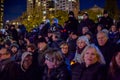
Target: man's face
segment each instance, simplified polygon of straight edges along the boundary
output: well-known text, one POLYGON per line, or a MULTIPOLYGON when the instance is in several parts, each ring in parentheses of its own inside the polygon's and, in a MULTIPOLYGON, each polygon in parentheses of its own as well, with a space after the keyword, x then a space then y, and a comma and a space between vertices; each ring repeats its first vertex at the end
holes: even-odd
POLYGON ((28 69, 32 63, 32 57, 33 56, 29 55, 27 56, 26 56, 24 60, 22 65, 24 69, 28 69))
POLYGON ((17 51, 17 47, 12 47, 12 49, 11 49, 13 53, 16 53, 17 51))
POLYGON ((46 46, 47 44, 44 42, 39 42, 37 46, 38 46, 39 50, 43 50, 46 46))
POLYGON ((3 48, 3 49, 0 50, 0 61, 5 59, 10 58, 10 54, 7 54, 7 50, 3 48))
POLYGON ((88 17, 86 14, 85 14, 83 14, 83 18, 84 20, 89 18, 88 17))
POLYGON ((106 43, 108 39, 106 35, 104 34, 106 33, 98 33, 97 38, 98 43, 100 46, 104 46, 106 43))

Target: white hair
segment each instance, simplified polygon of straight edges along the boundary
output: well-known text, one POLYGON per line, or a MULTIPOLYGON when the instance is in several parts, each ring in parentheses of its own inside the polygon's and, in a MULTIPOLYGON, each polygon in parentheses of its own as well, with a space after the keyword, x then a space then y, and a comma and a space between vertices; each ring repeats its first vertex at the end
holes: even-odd
POLYGON ((98 37, 98 34, 102 34, 100 33, 104 34, 107 39, 109 39, 108 32, 108 30, 107 29, 103 29, 103 30, 98 32, 97 35, 98 37))
POLYGON ((77 42, 81 40, 84 41, 85 41, 85 42, 88 46, 90 44, 89 39, 85 36, 80 36, 77 40, 77 42))

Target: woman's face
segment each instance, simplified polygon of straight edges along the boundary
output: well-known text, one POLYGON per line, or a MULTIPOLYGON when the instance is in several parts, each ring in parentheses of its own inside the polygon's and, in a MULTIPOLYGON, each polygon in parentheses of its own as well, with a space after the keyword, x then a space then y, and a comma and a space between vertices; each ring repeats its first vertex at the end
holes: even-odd
POLYGON ((88 27, 83 27, 82 30, 82 34, 84 34, 89 31, 88 27))
POLYGON ((102 27, 101 26, 97 26, 97 31, 101 31, 102 29, 102 27))
POLYGON ((68 52, 68 47, 69 46, 65 45, 61 48, 61 50, 63 54, 67 54, 68 52))
POLYGON ((81 40, 77 41, 77 46, 81 49, 85 47, 86 45, 85 41, 84 40, 81 40))
POLYGON ((115 58, 117 64, 120 68, 120 53, 119 51, 115 58))
POLYGON ((45 59, 45 64, 47 65, 48 69, 52 69, 55 68, 55 63, 54 62, 49 60, 50 59, 45 59))
POLYGON ((93 48, 88 48, 85 53, 84 55, 84 59, 86 66, 88 66, 97 62, 98 60, 96 52, 97 51, 93 48))

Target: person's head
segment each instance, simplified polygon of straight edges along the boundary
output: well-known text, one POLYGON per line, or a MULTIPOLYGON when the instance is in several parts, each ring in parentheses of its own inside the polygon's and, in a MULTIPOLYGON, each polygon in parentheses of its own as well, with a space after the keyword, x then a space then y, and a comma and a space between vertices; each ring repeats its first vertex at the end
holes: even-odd
POLYGON ((97 33, 97 39, 99 46, 103 46, 107 43, 108 39, 108 34, 106 32, 102 31, 101 31, 97 33))
POLYGON ((112 58, 110 65, 110 71, 112 74, 113 76, 114 74, 114 72, 118 69, 120 68, 120 50, 119 50, 115 52, 112 58))
POLYGON ((69 46, 67 42, 62 42, 60 46, 61 50, 63 54, 68 54, 69 48, 69 46))
POLYGON ((90 30, 89 29, 87 26, 86 27, 85 25, 82 29, 82 33, 83 35, 90 30))
POLYGON ((16 53, 18 51, 19 47, 19 45, 15 43, 11 44, 10 48, 12 52, 12 53, 16 53))
POLYGON ((48 30, 47 37, 50 38, 53 34, 54 33, 50 30, 48 30))
POLYGON ((77 44, 78 48, 82 49, 83 48, 88 45, 89 45, 89 41, 87 37, 85 36, 80 36, 77 40, 77 44))
POLYGON ((22 57, 21 62, 21 68, 24 72, 25 71, 32 65, 32 61, 33 57, 32 58, 32 53, 28 52, 25 52, 23 53, 21 59, 22 57))
POLYGON ((84 62, 86 66, 88 66, 96 63, 97 62, 102 63, 100 64, 105 64, 105 61, 103 56, 99 49, 97 48, 98 47, 93 44, 89 44, 91 45, 86 46, 82 53, 81 54, 81 62, 83 63, 84 62))
POLYGON ((46 47, 47 43, 46 39, 43 37, 42 37, 38 39, 37 42, 37 46, 39 50, 42 50, 46 47))
POLYGON ((0 49, 0 61, 3 60, 10 58, 11 55, 9 50, 8 49, 3 47, 3 48, 0 49))
POLYGON ((112 25, 111 27, 111 31, 114 32, 116 32, 117 28, 117 26, 116 25, 112 25))
POLYGON ((86 32, 85 35, 88 39, 91 43, 93 40, 93 34, 90 32, 86 32))
POLYGON ((52 40, 54 41, 58 41, 56 40, 60 39, 61 35, 60 32, 53 32, 52 36, 52 40))
POLYGON ((74 17, 74 12, 72 11, 70 11, 68 15, 68 17, 74 17))
POLYGON ((89 18, 89 17, 87 13, 85 13, 84 12, 83 17, 84 20, 89 18))
POLYGON ((63 61, 63 57, 60 51, 56 49, 50 49, 46 51, 45 54, 45 64, 47 65, 48 69, 52 69, 58 67, 63 61))
POLYGON ((11 25, 10 28, 11 29, 15 29, 15 25, 11 25))
POLYGON ((53 23, 58 24, 58 19, 57 18, 53 18, 52 20, 52 24, 55 24, 53 23))
POLYGON ((101 31, 103 29, 103 25, 102 24, 98 24, 100 25, 97 25, 97 32, 101 31))
POLYGON ((78 38, 78 34, 75 32, 71 32, 71 38, 75 40, 76 39, 78 38))
POLYGON ((108 17, 108 11, 106 10, 104 10, 103 15, 104 17, 108 17))
POLYGON ((4 44, 5 48, 10 48, 11 42, 10 40, 6 40, 6 42, 4 44))
POLYGON ((30 52, 34 52, 36 48, 37 47, 33 44, 29 44, 27 47, 27 51, 30 52))

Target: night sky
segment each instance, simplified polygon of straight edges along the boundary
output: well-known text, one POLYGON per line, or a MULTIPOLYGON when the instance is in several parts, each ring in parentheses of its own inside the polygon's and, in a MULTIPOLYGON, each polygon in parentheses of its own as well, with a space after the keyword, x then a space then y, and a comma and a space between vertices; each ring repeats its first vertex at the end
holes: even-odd
POLYGON ((27 5, 26 0, 5 0, 5 5, 4 3, 5 8, 4 11, 5 9, 4 14, 4 19, 7 20, 11 20, 17 18, 19 15, 20 17, 25 10, 26 12, 26 3, 27 5))
MULTIPOLYGON (((12 20, 18 17, 19 15, 20 17, 25 10, 26 12, 26 3, 27 5, 26 1, 28 0, 5 0, 5 13, 4 11, 5 15, 4 18, 5 16, 5 20, 12 20)), ((80 0, 80 10, 87 9, 93 7, 95 4, 101 7, 104 7, 105 1, 106 0, 80 0)), ((118 0, 118 4, 120 4, 120 0, 118 0)), ((119 7, 120 9, 120 6, 119 7)))

